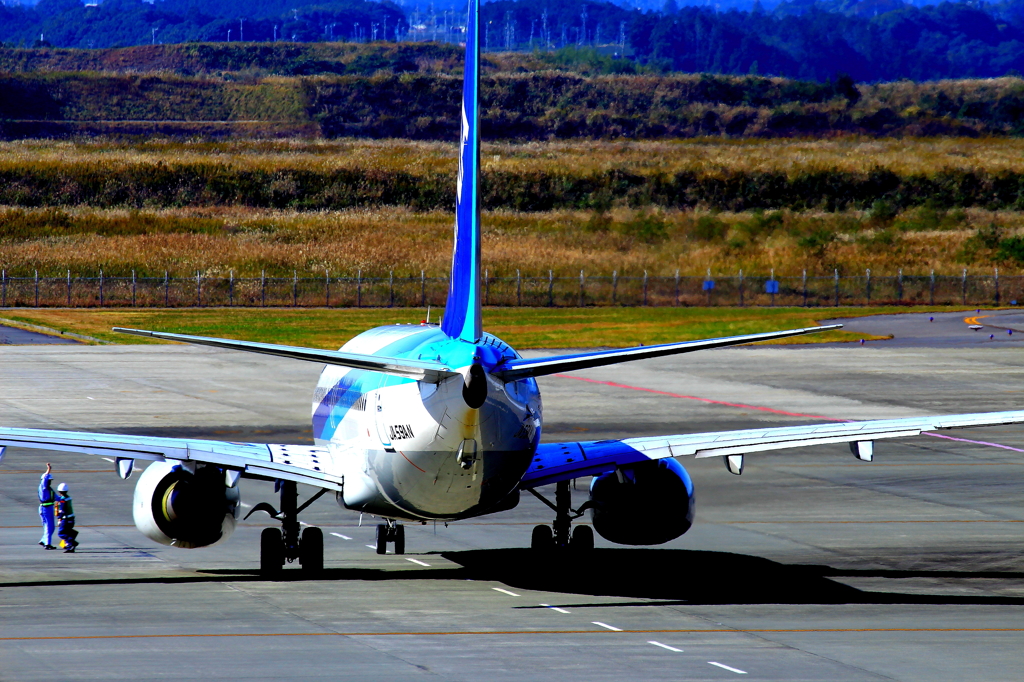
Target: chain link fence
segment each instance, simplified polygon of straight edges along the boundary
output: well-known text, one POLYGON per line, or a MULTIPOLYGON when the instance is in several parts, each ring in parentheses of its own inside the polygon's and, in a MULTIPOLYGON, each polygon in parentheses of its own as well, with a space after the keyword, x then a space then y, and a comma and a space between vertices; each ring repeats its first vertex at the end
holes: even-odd
MULTIPOLYGON (((733 276, 627 276, 580 272, 578 276, 530 275, 493 276, 486 272, 481 286, 485 306, 570 307, 607 306, 787 306, 820 307, 884 305, 1009 305, 1024 297, 1024 276, 981 275, 964 272, 960 275, 875 275, 869 270, 860 275, 807 276, 745 275, 741 272, 733 276)), ((445 305, 449 278, 418 276, 333 276, 327 273, 321 276, 262 277, 212 277, 198 273, 191 277, 146 277, 85 276, 68 273, 65 277, 13 276, 0 272, 0 307, 136 307, 140 308, 253 307, 418 307, 445 305)))

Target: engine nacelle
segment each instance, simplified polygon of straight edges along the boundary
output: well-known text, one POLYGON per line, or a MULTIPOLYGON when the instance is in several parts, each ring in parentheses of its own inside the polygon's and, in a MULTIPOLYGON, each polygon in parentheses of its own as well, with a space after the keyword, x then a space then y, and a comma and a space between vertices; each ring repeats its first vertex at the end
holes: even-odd
POLYGON ((177 464, 166 462, 153 462, 141 475, 134 491, 133 514, 135 525, 147 537, 161 544, 184 548, 196 548, 214 545, 228 538, 234 530, 240 509, 240 496, 238 487, 228 488, 223 472, 215 466, 199 466, 194 475, 177 464))
POLYGON ((593 477, 590 490, 592 523, 595 531, 608 541, 628 545, 653 545, 665 543, 682 535, 691 527, 694 518, 695 508, 693 483, 683 466, 673 459, 667 458, 643 463, 615 472, 593 477))

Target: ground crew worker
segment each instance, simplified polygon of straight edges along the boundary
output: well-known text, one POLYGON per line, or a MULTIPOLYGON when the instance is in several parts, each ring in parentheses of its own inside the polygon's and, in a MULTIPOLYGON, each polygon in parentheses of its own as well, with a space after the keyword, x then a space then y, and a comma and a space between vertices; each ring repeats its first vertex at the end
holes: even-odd
POLYGON ((75 518, 72 501, 67 483, 63 482, 58 485, 55 506, 58 536, 62 539, 65 553, 73 553, 79 544, 76 539, 79 531, 74 530, 75 518))
POLYGON ((38 490, 39 506, 39 513, 43 527, 43 533, 39 544, 47 550, 53 550, 57 548, 51 544, 55 523, 54 508, 55 496, 51 484, 52 479, 51 472, 51 464, 47 463, 46 473, 42 474, 38 490))

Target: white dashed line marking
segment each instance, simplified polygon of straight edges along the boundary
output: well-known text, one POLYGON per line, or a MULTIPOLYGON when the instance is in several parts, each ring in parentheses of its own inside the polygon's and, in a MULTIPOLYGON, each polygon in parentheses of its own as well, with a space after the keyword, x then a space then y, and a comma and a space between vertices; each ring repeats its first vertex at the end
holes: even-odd
POLYGON ((95 398, 87 396, 86 395, 87 399, 91 400, 95 400, 95 398))
POLYGON ((310 524, 305 522, 299 521, 300 525, 309 527, 312 525, 310 524))
POLYGON ((713 661, 709 661, 708 664, 739 674, 747 674, 747 672, 739 669, 735 668, 713 661))
POLYGON ((413 563, 426 567, 430 567, 430 564, 425 563, 425 562, 412 558, 407 557, 406 560, 413 563))
POLYGON ((681 653, 684 651, 674 647, 655 641, 648 641, 649 644, 657 646, 665 649, 671 651, 681 653))
POLYGON ((623 630, 607 624, 602 622, 595 621, 591 623, 593 624, 602 627, 611 631, 620 632, 623 630))
POLYGON ((251 508, 251 505, 244 503, 239 502, 240 506, 244 507, 245 508, 251 508))
POLYGON ((495 587, 496 588, 491 588, 494 590, 513 597, 519 597, 520 595, 504 589, 495 587))
POLYGON ((330 533, 330 534, 345 540, 351 540, 352 538, 348 536, 339 533, 333 532, 330 533))
POLYGON ((111 463, 114 463, 115 461, 115 460, 110 458, 104 457, 100 458, 111 463))
POLYGON ((376 550, 377 549, 376 545, 371 545, 367 544, 366 547, 376 550))
POLYGON ((547 604, 539 604, 542 606, 554 611, 565 614, 569 614, 569 611, 564 609, 547 604))

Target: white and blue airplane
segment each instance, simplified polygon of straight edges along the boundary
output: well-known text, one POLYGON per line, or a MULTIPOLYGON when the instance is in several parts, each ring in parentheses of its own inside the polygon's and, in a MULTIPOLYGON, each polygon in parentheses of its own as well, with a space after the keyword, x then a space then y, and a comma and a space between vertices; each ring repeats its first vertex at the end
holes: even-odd
POLYGON ((343 507, 385 519, 377 528, 377 553, 405 551, 402 521, 457 520, 512 509, 524 490, 536 495, 556 512, 553 524, 534 527, 531 544, 537 550, 564 548, 585 551, 594 547, 594 531, 611 542, 629 545, 662 544, 687 532, 694 519, 694 485, 678 458, 722 457, 731 473, 741 474, 745 454, 846 442, 859 459, 871 462, 875 440, 913 436, 932 430, 1024 422, 1024 410, 579 442, 542 443, 542 406, 536 376, 810 333, 841 326, 837 325, 525 360, 509 344, 482 330, 480 285, 481 279, 479 87, 480 49, 478 0, 469 0, 453 262, 447 303, 441 324, 395 325, 365 331, 335 351, 130 329, 116 331, 168 340, 271 355, 325 364, 311 404, 315 446, 231 442, 0 427, 0 457, 5 446, 66 451, 115 458, 117 474, 128 479, 136 460, 150 460, 134 491, 133 518, 140 531, 156 542, 188 549, 221 543, 233 532, 239 513, 239 479, 274 480, 280 493, 280 511, 263 502, 254 507, 281 521, 281 527, 264 528, 261 537, 261 572, 272 577, 296 559, 311 574, 323 568, 323 534, 317 527, 300 528, 297 515, 319 496, 333 491, 343 507), (568 481, 592 476, 589 501, 573 510, 568 481), (298 483, 320 490, 299 506, 298 483), (556 483, 553 503, 534 489, 556 483), (571 525, 589 510, 593 525, 571 525))

